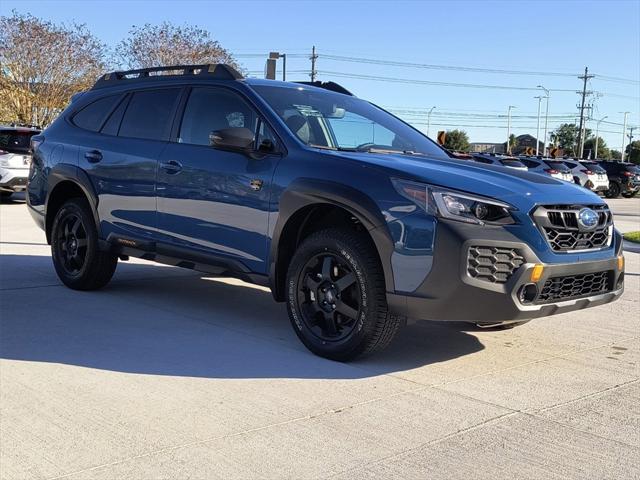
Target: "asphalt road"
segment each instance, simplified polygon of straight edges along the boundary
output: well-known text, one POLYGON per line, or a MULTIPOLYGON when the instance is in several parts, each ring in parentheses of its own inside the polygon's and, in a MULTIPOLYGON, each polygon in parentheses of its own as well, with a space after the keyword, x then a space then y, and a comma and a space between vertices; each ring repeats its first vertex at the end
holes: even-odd
MULTIPOLYGON (((617 479, 640 478, 640 253, 627 253, 626 292, 618 302, 585 311, 540 319, 510 331, 485 331, 461 324, 423 322, 407 327, 385 353, 350 364, 340 364, 315 357, 304 349, 291 330, 284 306, 273 302, 267 290, 233 280, 204 277, 191 271, 138 261, 122 262, 110 286, 99 292, 76 292, 62 287, 54 274, 44 234, 36 228, 21 201, 0 205, 0 479, 339 478, 420 478, 617 479)), ((640 230, 640 199, 611 201, 617 224, 622 230, 640 230)))

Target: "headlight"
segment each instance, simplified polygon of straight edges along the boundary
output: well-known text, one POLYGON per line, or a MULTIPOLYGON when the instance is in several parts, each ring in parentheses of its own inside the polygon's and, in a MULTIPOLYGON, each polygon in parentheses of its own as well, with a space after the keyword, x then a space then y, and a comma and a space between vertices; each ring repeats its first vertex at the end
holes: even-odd
POLYGON ((435 186, 399 179, 392 179, 392 183, 399 194, 410 200, 426 212, 432 215, 463 222, 476 224, 503 225, 514 224, 515 221, 510 212, 515 208, 508 204, 492 199, 435 186))

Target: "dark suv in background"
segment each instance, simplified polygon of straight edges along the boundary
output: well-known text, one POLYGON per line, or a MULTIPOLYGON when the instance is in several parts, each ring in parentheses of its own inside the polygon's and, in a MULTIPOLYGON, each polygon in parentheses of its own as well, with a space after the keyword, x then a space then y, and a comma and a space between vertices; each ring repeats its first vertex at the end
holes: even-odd
POLYGON ((485 325, 513 325, 533 318, 613 302, 623 292, 624 272, 621 235, 613 228, 613 216, 602 199, 581 187, 544 176, 498 166, 456 160, 426 136, 394 116, 333 83, 290 83, 245 78, 226 65, 169 67, 105 74, 91 90, 78 96, 46 131, 33 139, 34 155, 28 185, 28 209, 46 233, 56 271, 64 284, 78 290, 98 289, 109 282, 119 260, 133 256, 219 275, 230 275, 269 286, 276 300, 286 302, 292 326, 303 343, 316 354, 341 361, 384 348, 407 319, 459 320, 485 325))
POLYGON ((616 198, 621 195, 624 197, 629 198, 637 194, 640 189, 640 168, 636 165, 631 163, 611 161, 602 161, 598 163, 606 171, 609 181, 609 188, 606 192, 606 198, 616 198))

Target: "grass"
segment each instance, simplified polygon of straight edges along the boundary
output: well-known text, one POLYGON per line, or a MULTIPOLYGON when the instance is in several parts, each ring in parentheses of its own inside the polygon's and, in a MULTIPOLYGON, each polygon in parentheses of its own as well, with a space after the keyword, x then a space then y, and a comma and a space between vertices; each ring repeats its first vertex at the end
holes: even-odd
POLYGON ((624 234, 624 239, 632 242, 639 243, 640 243, 640 231, 636 231, 632 232, 629 232, 624 234))

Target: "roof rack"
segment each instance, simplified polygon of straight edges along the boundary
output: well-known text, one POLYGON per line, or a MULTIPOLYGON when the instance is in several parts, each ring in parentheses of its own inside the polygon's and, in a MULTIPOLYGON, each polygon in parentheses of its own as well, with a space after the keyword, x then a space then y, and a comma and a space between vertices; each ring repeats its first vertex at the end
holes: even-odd
POLYGON ((326 82, 318 81, 299 81, 295 83, 312 86, 319 88, 321 88, 335 92, 351 96, 355 96, 352 93, 340 85, 334 82, 330 81, 326 82))
POLYGON ((120 81, 141 81, 151 79, 156 80, 162 78, 172 78, 170 77, 193 75, 206 76, 220 80, 238 80, 244 78, 237 70, 230 66, 225 64, 205 64, 203 65, 185 65, 165 66, 124 71, 117 71, 104 74, 97 80, 92 89, 115 85, 120 81))

